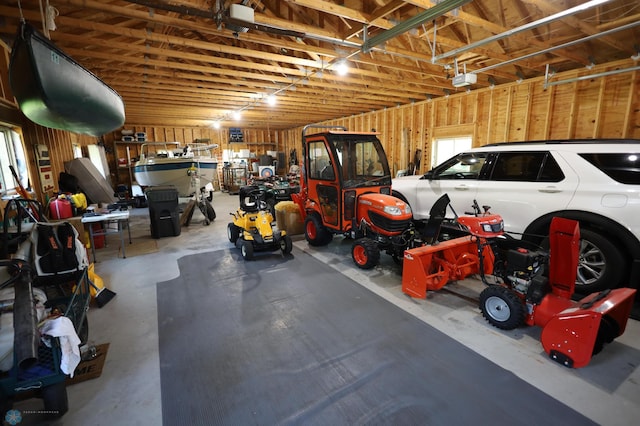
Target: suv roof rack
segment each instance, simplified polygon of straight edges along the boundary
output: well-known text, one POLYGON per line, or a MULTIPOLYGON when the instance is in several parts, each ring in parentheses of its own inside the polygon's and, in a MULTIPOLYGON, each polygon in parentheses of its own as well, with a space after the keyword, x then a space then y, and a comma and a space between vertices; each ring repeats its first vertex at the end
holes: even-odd
POLYGON ((609 144, 613 143, 622 144, 640 144, 640 139, 576 139, 572 140, 547 140, 533 141, 511 142, 502 142, 483 145, 483 147, 501 146, 510 145, 545 145, 568 144, 601 144, 605 143, 609 144))

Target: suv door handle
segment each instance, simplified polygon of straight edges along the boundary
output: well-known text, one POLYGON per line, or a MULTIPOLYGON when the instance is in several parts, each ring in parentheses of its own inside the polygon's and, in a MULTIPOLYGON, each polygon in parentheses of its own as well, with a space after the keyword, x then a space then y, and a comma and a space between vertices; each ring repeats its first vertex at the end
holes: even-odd
POLYGON ((466 184, 462 184, 454 187, 456 188, 454 189, 459 190, 463 190, 465 191, 470 189, 469 186, 465 185, 466 184))
POLYGON ((550 186, 552 187, 547 187, 539 189, 538 192, 547 193, 555 193, 562 192, 562 190, 558 188, 554 187, 550 186))

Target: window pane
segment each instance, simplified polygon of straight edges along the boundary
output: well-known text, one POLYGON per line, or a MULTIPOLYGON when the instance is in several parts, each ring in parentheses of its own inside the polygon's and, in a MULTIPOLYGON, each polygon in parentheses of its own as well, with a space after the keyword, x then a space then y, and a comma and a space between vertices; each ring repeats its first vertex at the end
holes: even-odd
POLYGON ((588 161, 610 177, 620 183, 637 185, 640 184, 640 153, 612 153, 610 154, 581 154, 579 155, 588 161))

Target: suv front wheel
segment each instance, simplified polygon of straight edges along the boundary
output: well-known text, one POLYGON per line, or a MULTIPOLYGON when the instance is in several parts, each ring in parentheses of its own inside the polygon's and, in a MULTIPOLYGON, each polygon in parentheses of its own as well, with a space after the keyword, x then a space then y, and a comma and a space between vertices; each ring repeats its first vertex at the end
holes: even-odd
POLYGON ((622 254, 619 248, 607 238, 596 232, 589 229, 580 229, 581 239, 575 292, 582 294, 588 294, 610 288, 618 287, 621 283, 622 275, 625 270, 625 262, 622 254))

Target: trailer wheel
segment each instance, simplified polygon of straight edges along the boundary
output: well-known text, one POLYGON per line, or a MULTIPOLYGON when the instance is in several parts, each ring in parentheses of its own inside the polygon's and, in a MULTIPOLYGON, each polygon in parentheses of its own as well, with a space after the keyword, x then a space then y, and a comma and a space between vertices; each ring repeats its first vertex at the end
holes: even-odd
POLYGON ((44 409, 48 412, 48 416, 54 418, 62 417, 68 410, 68 399, 65 381, 63 381, 41 388, 41 394, 44 404, 44 409))
POLYGON ((370 269, 374 267, 378 264, 380 257, 380 250, 376 242, 368 238, 362 238, 355 241, 352 246, 352 258, 357 267, 364 269, 370 269))
POLYGON ((215 211, 213 207, 208 201, 205 202, 206 206, 206 217, 212 222, 215 220, 216 216, 216 215, 215 211))
POLYGON ((249 260, 253 259, 254 251, 253 245, 251 241, 249 241, 243 240, 241 246, 241 252, 242 256, 245 260, 249 260))
POLYGON ((280 241, 280 248, 283 254, 287 254, 291 253, 292 249, 292 241, 290 236, 289 235, 285 235, 280 241))
POLYGON ((313 246, 323 246, 328 244, 333 239, 333 235, 329 231, 322 223, 320 217, 316 214, 311 214, 306 217, 305 222, 305 237, 309 244, 313 246))
POLYGON ((234 244, 236 243, 239 237, 240 233, 240 229, 233 223, 229 223, 227 229, 228 240, 234 244))
POLYGON ((524 324, 525 316, 525 305, 515 293, 509 289, 500 285, 490 285, 480 293, 480 309, 484 317, 489 323, 498 328, 506 330, 512 330, 524 324))

